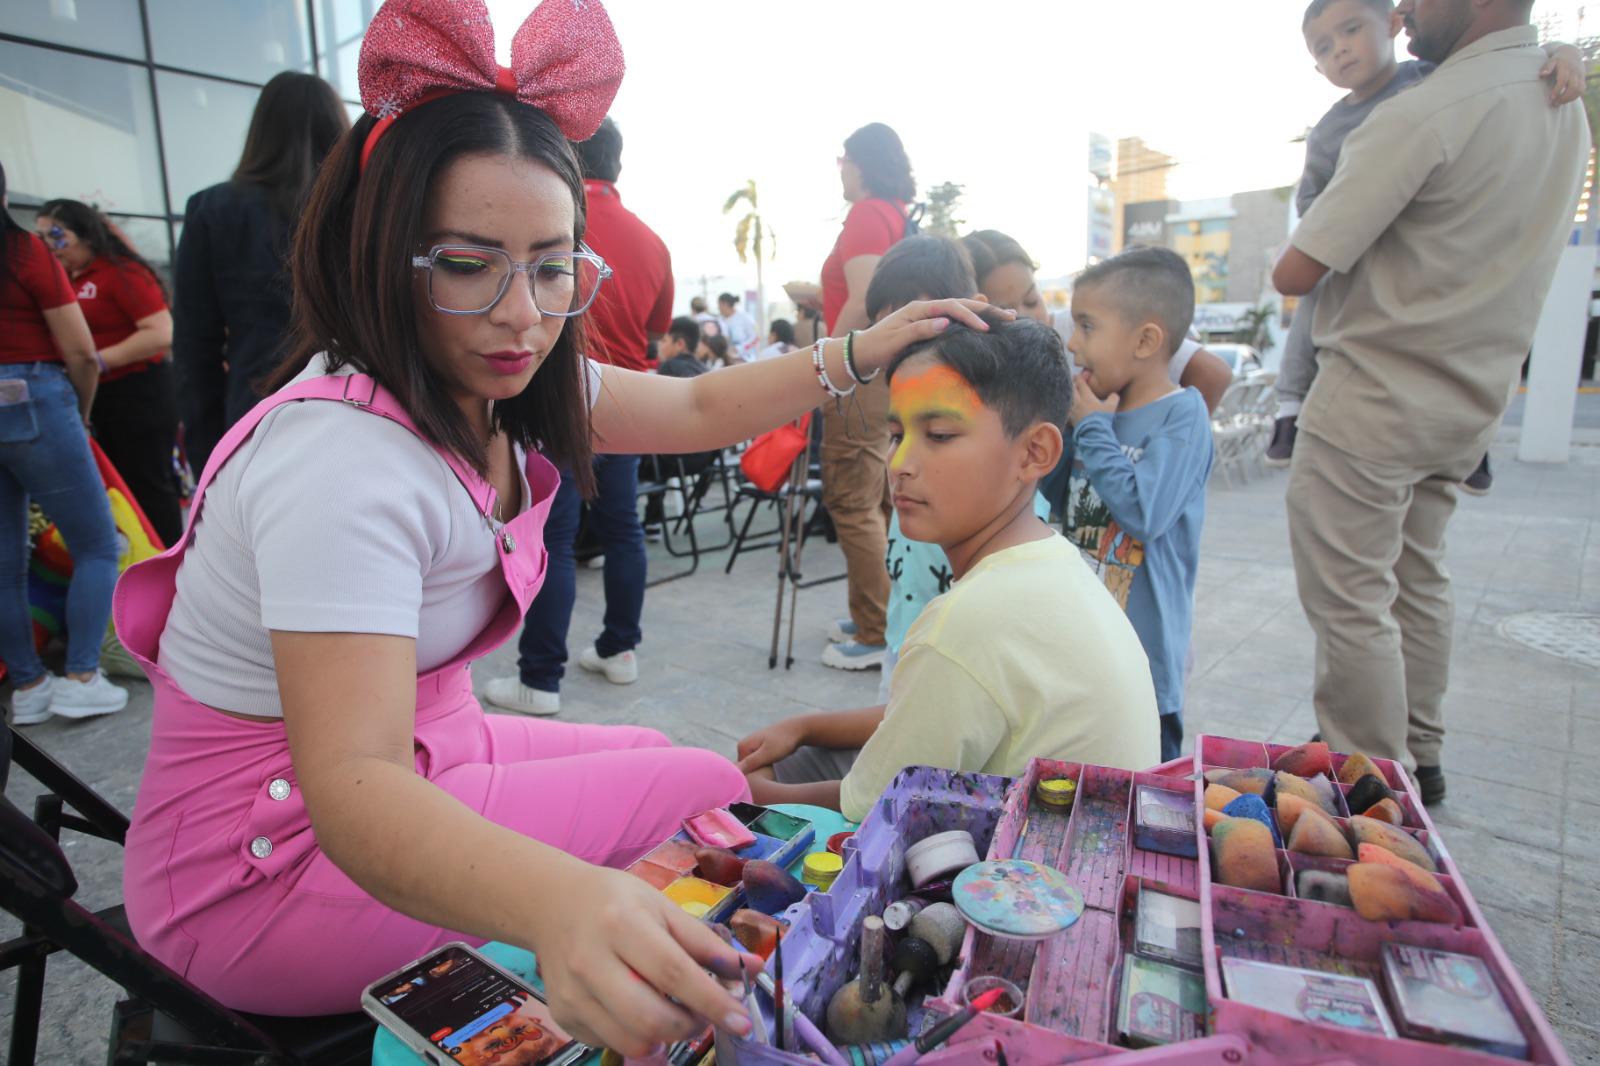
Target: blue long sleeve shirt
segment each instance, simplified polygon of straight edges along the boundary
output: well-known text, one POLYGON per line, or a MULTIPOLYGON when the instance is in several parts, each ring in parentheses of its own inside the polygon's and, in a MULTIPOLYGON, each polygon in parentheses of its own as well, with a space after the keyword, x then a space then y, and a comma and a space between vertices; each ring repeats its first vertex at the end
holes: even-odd
POLYGON ((1205 510, 1205 492, 1214 457, 1210 421, 1201 393, 1191 387, 1130 411, 1086 416, 1074 429, 1067 458, 1070 480, 1062 512, 1064 532, 1096 563, 1108 589, 1122 604, 1149 657, 1160 714, 1182 714, 1186 662, 1191 638, 1195 582, 1205 510))

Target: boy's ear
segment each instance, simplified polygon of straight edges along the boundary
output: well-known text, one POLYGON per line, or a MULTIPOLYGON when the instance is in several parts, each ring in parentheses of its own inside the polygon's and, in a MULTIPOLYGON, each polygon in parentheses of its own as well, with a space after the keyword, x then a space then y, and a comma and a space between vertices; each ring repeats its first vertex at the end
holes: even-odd
POLYGON ((1166 351, 1166 330, 1156 322, 1150 321, 1142 324, 1135 333, 1135 359, 1150 359, 1166 351))
POLYGON ((1049 475, 1059 463, 1064 450, 1064 436, 1061 428, 1047 422, 1037 422, 1024 431, 1021 437, 1023 466, 1019 474, 1024 481, 1038 481, 1049 475))

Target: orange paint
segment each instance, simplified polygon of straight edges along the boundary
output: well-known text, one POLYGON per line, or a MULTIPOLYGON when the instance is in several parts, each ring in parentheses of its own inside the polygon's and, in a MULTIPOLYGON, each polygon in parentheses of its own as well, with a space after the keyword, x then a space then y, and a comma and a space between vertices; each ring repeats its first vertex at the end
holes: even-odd
POLYGON ((946 365, 938 364, 916 372, 897 374, 890 385, 890 415, 901 426, 901 441, 889 460, 891 471, 903 464, 910 444, 916 435, 925 431, 927 423, 936 418, 947 418, 963 424, 973 423, 984 405, 975 390, 957 371, 946 365))

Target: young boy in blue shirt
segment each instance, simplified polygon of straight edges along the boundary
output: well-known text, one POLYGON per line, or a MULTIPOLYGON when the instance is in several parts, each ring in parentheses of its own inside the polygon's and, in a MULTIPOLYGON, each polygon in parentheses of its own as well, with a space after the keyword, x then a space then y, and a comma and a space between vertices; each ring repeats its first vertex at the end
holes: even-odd
POLYGON ((1070 479, 1060 510, 1065 534, 1094 560, 1107 587, 1123 606, 1149 658, 1160 713, 1162 759, 1167 762, 1181 755, 1184 673, 1191 635, 1195 581, 1213 448, 1210 421, 1204 399, 1195 388, 1181 389, 1170 381, 1167 366, 1183 340, 1194 315, 1194 284, 1185 260, 1165 248, 1137 248, 1086 270, 1074 287, 1072 309, 1075 328, 1068 347, 1081 369, 1070 410, 1072 434, 1067 444, 1070 479))
MULTIPOLYGON (((1417 60, 1397 62, 1394 41, 1401 27, 1393 0, 1312 0, 1305 13, 1301 30, 1318 72, 1336 87, 1349 93, 1332 107, 1306 136, 1306 161, 1296 194, 1297 213, 1303 217, 1334 176, 1346 138, 1381 104, 1430 75, 1436 64, 1417 60)), ((1274 431, 1265 456, 1268 466, 1287 467, 1292 459, 1299 412, 1317 373, 1316 348, 1312 338, 1313 321, 1322 285, 1300 299, 1285 345, 1275 388, 1279 401, 1274 431)), ((1570 44, 1552 43, 1544 47, 1550 58, 1542 74, 1551 82, 1550 104, 1557 107, 1576 99, 1585 84, 1585 66, 1580 52, 1570 44)), ((1460 487, 1469 494, 1482 495, 1489 490, 1492 480, 1486 454, 1477 469, 1460 487)))

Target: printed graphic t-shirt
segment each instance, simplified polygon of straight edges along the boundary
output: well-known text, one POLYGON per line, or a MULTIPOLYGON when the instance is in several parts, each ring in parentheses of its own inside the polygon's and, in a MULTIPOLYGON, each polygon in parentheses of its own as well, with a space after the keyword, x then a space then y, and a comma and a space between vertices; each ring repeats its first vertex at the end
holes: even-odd
POLYGON ((1122 605, 1148 654, 1161 714, 1181 714, 1185 665, 1192 627, 1195 579, 1205 510, 1205 490, 1214 457, 1209 417, 1201 394, 1191 387, 1130 411, 1088 416, 1078 423, 1068 444, 1069 485, 1062 507, 1063 532, 1080 548, 1118 603, 1122 605))
POLYGON ((927 607, 908 633, 892 681, 885 717, 841 784, 841 810, 849 819, 860 821, 903 767, 915 764, 1011 776, 1021 773, 1033 756, 1044 756, 1135 770, 1159 762, 1159 731, 1149 670, 1136 633, 1072 545, 1055 535, 990 555, 927 607))

